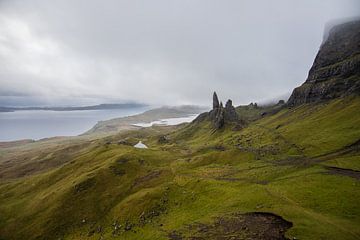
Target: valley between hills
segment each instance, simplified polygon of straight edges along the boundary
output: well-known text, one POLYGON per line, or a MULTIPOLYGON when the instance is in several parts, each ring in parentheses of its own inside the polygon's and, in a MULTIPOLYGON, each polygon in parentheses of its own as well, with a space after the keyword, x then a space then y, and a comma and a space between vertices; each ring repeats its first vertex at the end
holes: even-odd
POLYGON ((294 90, 289 100, 266 106, 253 104, 235 107, 230 99, 224 106, 215 92, 212 111, 200 114, 192 123, 171 126, 155 126, 147 128, 121 128, 122 119, 112 120, 100 123, 80 137, 16 143, 0 147, 0 239, 155 239, 185 240, 220 239, 360 239, 360 96, 360 20, 337 25, 331 30, 327 39, 321 46, 305 83, 294 90), (147 145, 148 149, 137 149, 132 146, 140 141, 147 145))

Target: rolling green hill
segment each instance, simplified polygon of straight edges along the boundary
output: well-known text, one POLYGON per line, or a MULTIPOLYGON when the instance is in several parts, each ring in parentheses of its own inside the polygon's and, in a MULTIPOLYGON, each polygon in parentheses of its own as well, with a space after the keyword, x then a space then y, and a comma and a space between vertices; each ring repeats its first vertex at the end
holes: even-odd
MULTIPOLYGON (((210 121, 197 122, 181 127, 158 127, 123 133, 92 142, 84 146, 63 165, 54 167, 44 172, 21 178, 3 179, 0 188, 0 235, 5 239, 98 239, 102 236, 106 239, 177 239, 197 236, 201 239, 206 239, 220 232, 229 235, 228 228, 237 236, 260 236, 266 227, 256 222, 256 215, 248 217, 259 228, 254 230, 247 226, 240 232, 231 228, 233 222, 245 218, 244 213, 273 213, 292 223, 292 227, 286 232, 286 236, 301 239, 359 239, 360 233, 357 227, 360 223, 358 203, 360 196, 359 182, 360 176, 359 151, 360 127, 360 97, 348 97, 324 103, 303 105, 295 108, 286 108, 275 114, 251 123, 243 130, 234 130, 231 124, 218 131, 213 131, 210 121), (139 149, 116 143, 123 138, 144 141, 150 149, 139 149), (214 224, 219 218, 226 222, 226 226, 214 224), (167 141, 159 143, 160 136, 166 136, 167 141)), ((55 162, 56 152, 46 160, 55 162)))

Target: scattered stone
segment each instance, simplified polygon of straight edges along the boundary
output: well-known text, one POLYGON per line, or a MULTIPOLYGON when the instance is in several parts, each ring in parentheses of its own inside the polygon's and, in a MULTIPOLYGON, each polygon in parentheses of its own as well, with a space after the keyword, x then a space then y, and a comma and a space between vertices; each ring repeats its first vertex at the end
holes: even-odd
POLYGON ((264 207, 264 205, 260 204, 255 207, 256 209, 260 209, 264 207))
POLYGON ((177 231, 172 231, 172 232, 168 234, 168 238, 172 240, 182 240, 183 238, 181 234, 176 232, 177 231))
POLYGON ((216 145, 212 148, 218 151, 225 151, 226 149, 223 145, 217 144, 219 145, 216 145))
POLYGON ((131 223, 127 222, 125 224, 124 230, 126 231, 130 231, 132 228, 133 227, 131 223))
POLYGON ((114 175, 118 176, 122 176, 126 174, 126 171, 119 166, 110 166, 109 168, 112 172, 114 175))
POLYGON ((95 178, 89 178, 85 180, 84 181, 79 183, 74 186, 74 189, 76 193, 79 193, 85 191, 90 188, 96 184, 96 182, 95 178))
POLYGON ((164 136, 160 136, 158 140, 158 143, 162 144, 167 143, 168 143, 170 139, 169 138, 168 136, 162 135, 164 136))
POLYGON ((94 235, 95 231, 96 230, 92 229, 88 232, 87 236, 90 237, 94 235))
POLYGON ((123 164, 127 163, 129 161, 126 157, 123 156, 119 157, 116 161, 116 163, 120 165, 123 164))
POLYGON ((127 145, 128 146, 133 145, 126 139, 122 139, 118 141, 117 144, 120 145, 127 145))

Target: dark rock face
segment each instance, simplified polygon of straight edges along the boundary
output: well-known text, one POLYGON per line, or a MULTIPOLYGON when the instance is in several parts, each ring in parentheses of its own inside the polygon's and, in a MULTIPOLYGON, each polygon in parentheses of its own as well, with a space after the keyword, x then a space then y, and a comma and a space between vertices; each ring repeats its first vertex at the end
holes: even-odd
POLYGON ((223 104, 221 102, 220 105, 218 108, 213 109, 210 115, 210 116, 213 115, 212 120, 215 128, 218 129, 222 128, 223 127, 225 123, 224 112, 223 104))
POLYGON ((226 120, 231 121, 233 122, 238 120, 238 116, 234 106, 232 104, 232 100, 229 99, 226 104, 225 106, 224 117, 226 120))
POLYGON ((219 108, 220 106, 217 94, 216 93, 215 91, 213 94, 213 109, 219 108))
POLYGON ((199 115, 193 122, 201 122, 206 120, 210 120, 212 122, 215 129, 220 129, 228 123, 232 123, 243 124, 238 115, 235 108, 232 104, 232 101, 230 100, 227 101, 225 107, 223 105, 221 101, 220 103, 217 95, 214 91, 213 98, 213 108, 210 112, 206 112, 199 115))
POLYGON ((168 136, 162 135, 164 136, 160 136, 158 140, 158 143, 162 144, 167 143, 168 143, 170 139, 169 138, 168 136))
POLYGON ((328 37, 321 46, 319 51, 309 72, 308 78, 302 86, 295 88, 291 96, 288 101, 289 106, 299 105, 305 103, 316 102, 324 100, 327 100, 352 94, 360 94, 360 20, 358 20, 338 25, 332 28, 329 33, 328 37))
POLYGON ((216 92, 214 92, 213 97, 213 108, 209 113, 210 120, 212 121, 215 128, 218 129, 222 128, 225 124, 227 122, 236 122, 239 118, 233 105, 231 100, 228 100, 224 108, 222 103, 221 101, 219 105, 219 101, 216 92))

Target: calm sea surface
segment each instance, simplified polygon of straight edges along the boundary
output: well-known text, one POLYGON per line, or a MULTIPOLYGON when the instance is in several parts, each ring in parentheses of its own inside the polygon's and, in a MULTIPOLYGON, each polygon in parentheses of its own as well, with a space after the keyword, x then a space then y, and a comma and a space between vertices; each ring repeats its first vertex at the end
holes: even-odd
POLYGON ((93 127, 98 121, 137 114, 146 111, 146 108, 129 108, 131 109, 101 110, 64 111, 46 111, 40 110, 28 111, 0 112, 0 141, 9 141, 23 139, 33 139, 37 140, 42 138, 58 136, 73 136, 81 134, 93 127))

